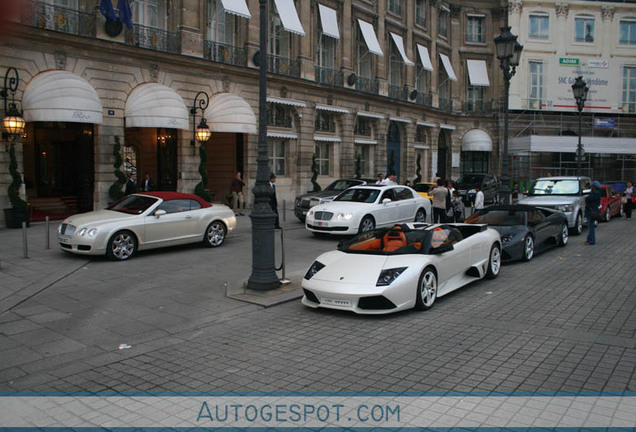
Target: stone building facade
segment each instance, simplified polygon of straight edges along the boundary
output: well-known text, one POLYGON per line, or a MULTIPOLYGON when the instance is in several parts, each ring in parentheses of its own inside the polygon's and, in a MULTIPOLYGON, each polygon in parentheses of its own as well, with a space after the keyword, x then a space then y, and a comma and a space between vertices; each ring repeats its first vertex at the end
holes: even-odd
MULTIPOLYGON (((257 149, 259 33, 259 0, 138 0, 132 3, 131 26, 102 10, 97 0, 23 1, 0 40, 0 73, 14 66, 20 74, 15 100, 27 123, 26 133, 15 141, 19 170, 26 180, 22 193, 33 208, 59 212, 101 209, 113 200, 108 192, 114 182, 115 144, 121 144, 122 172, 136 173, 138 181, 148 173, 158 189, 192 192, 199 181, 199 144, 193 139, 193 130, 203 115, 213 134, 206 146, 208 187, 216 202, 224 202, 235 171, 242 171, 249 186, 255 182, 257 149), (210 99, 203 111, 197 96, 210 99)), ((443 177, 455 179, 464 171, 499 173, 501 156, 498 111, 502 81, 493 41, 507 17, 498 1, 451 2, 436 0, 269 0, 268 5, 268 47, 267 60, 268 143, 271 169, 276 173, 279 199, 292 203, 294 196, 311 188, 312 158, 316 155, 320 183, 324 186, 336 178, 355 176, 356 158, 362 163, 361 177, 372 178, 379 172, 396 171, 401 183, 419 176, 426 182, 438 173, 443 177)), ((7 208, 8 152, 0 152, 0 205, 7 208)))

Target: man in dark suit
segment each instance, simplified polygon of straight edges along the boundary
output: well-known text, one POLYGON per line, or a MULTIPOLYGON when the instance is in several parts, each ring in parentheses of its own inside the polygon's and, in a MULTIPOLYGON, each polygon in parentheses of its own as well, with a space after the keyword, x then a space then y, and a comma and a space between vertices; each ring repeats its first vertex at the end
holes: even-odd
POLYGON ((135 193, 137 190, 136 178, 135 173, 131 173, 129 178, 126 184, 125 190, 125 194, 128 195, 135 193))
POLYGON ((155 190, 154 189, 154 184, 149 174, 147 173, 146 172, 145 178, 142 183, 142 191, 146 192, 155 190))
POLYGON ((269 179, 269 183, 273 193, 270 197, 270 205, 275 214, 276 214, 275 229, 281 229, 279 222, 279 217, 277 205, 277 200, 275 184, 276 180, 276 175, 272 173, 269 179))

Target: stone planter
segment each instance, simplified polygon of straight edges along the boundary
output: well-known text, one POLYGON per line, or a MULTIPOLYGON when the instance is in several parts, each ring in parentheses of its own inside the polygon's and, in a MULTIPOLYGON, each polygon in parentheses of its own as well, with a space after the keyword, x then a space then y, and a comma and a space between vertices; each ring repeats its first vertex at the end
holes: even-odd
POLYGON ((30 226, 29 211, 28 209, 20 209, 8 208, 4 209, 5 223, 7 228, 22 228, 22 222, 26 222, 26 226, 29 227, 30 226))

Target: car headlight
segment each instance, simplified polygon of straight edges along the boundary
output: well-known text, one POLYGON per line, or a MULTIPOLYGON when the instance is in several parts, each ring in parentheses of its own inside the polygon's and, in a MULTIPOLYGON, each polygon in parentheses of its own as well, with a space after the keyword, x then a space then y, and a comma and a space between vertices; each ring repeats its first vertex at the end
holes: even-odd
POLYGON ((90 237, 94 237, 97 233, 97 228, 93 228, 89 229, 87 228, 83 228, 78 232, 79 236, 83 237, 87 235, 90 237))
POLYGON ((312 278, 315 274, 325 267, 326 266, 318 261, 314 261, 304 276, 304 279, 308 280, 312 278))
POLYGON ((502 243, 507 243, 511 241, 515 237, 511 234, 503 234, 505 235, 501 235, 501 237, 502 243))
POLYGON ((306 216, 306 217, 311 219, 312 218, 314 217, 314 212, 313 210, 309 210, 306 216))
POLYGON ((336 216, 336 220, 341 221, 350 220, 353 216, 353 214, 351 213, 340 213, 336 216))
POLYGON ((574 208, 574 205, 572 204, 562 204, 564 205, 559 205, 555 206, 555 209, 559 211, 566 212, 572 212, 574 208))
POLYGON ((376 283, 376 286, 388 286, 402 274, 408 267, 402 267, 400 268, 386 269, 381 272, 376 283))

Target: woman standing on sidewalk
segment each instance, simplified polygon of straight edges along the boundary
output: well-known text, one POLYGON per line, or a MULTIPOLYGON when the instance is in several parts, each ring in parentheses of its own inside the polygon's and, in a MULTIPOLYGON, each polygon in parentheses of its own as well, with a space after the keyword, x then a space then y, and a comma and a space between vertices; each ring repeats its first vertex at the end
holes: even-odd
POLYGON ((585 198, 586 205, 585 208, 585 214, 587 218, 588 235, 585 244, 588 245, 595 245, 595 221, 592 217, 592 212, 598 212, 600 204, 600 194, 601 184, 597 181, 593 181, 591 184, 591 191, 585 198))
POLYGON ((626 185, 625 195, 626 201, 624 205, 624 210, 626 215, 626 219, 629 220, 631 219, 632 210, 634 205, 635 193, 633 183, 627 180, 626 185))

